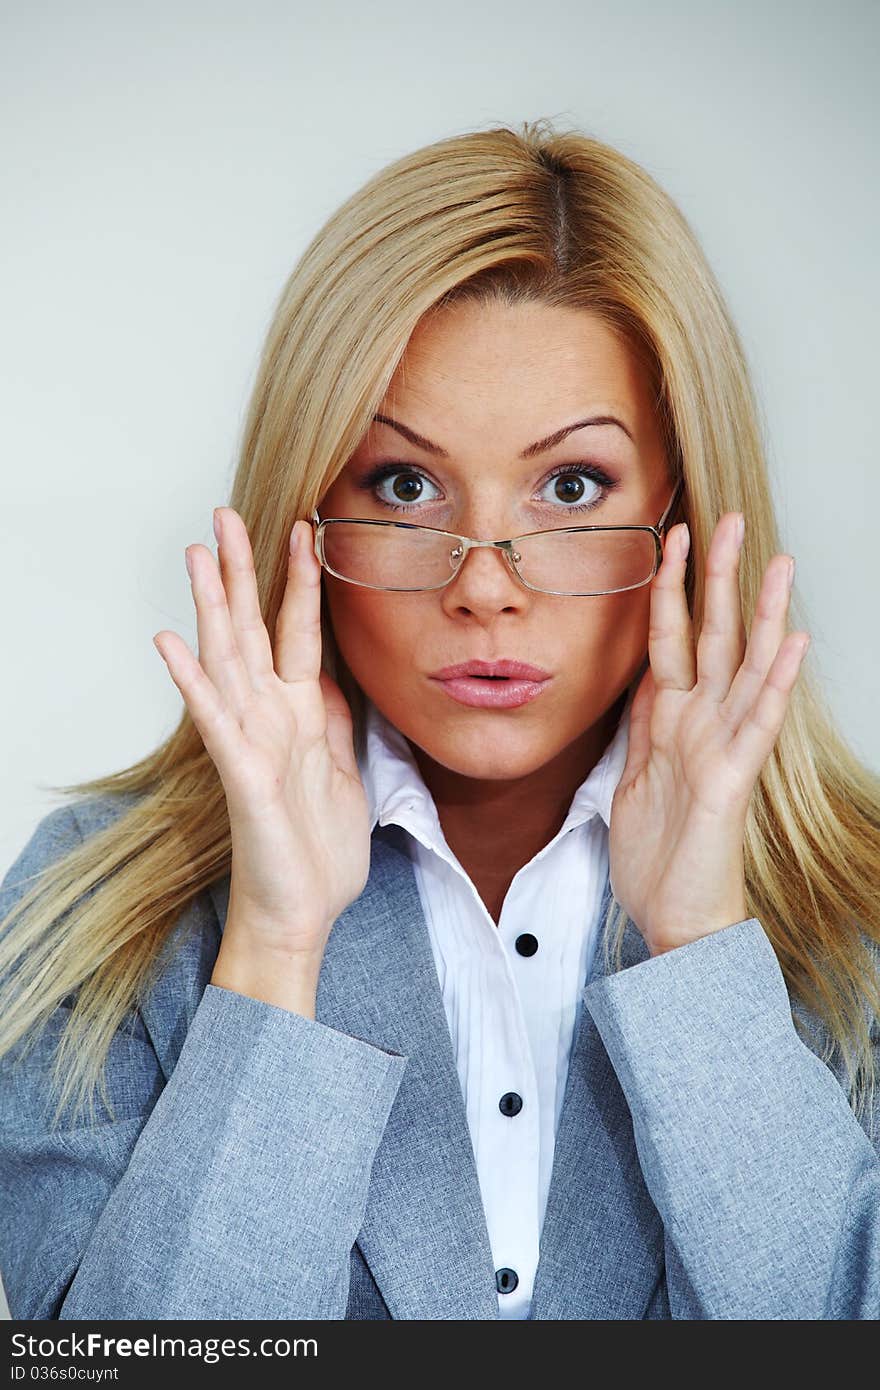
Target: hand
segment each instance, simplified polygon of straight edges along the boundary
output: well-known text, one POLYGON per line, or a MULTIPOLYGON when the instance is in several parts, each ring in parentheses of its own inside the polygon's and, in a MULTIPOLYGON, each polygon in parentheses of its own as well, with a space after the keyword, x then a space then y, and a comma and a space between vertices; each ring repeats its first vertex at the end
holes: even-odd
POLYGON ((320 572, 309 521, 298 520, 292 529, 299 546, 289 561, 286 589, 277 620, 275 653, 262 619, 248 534, 241 517, 231 508, 217 509, 219 568, 209 548, 195 544, 186 550, 198 620, 198 661, 180 636, 164 630, 152 639, 166 663, 221 778, 227 802, 232 840, 230 910, 235 903, 236 920, 258 925, 259 940, 252 944, 284 957, 322 955, 333 922, 366 886, 370 860, 369 811, 354 752, 352 716, 338 685, 321 669, 320 572))
POLYGON ((613 800, 609 834, 609 860, 612 891, 643 936, 654 956, 747 918, 744 870, 745 823, 752 791, 778 737, 809 640, 808 633, 785 634, 789 597, 787 555, 775 555, 765 572, 747 645, 740 601, 738 513, 726 513, 717 524, 707 556, 705 617, 696 652, 684 587, 688 527, 682 523, 666 533, 663 560, 651 588, 648 666, 631 705, 627 762, 613 800))

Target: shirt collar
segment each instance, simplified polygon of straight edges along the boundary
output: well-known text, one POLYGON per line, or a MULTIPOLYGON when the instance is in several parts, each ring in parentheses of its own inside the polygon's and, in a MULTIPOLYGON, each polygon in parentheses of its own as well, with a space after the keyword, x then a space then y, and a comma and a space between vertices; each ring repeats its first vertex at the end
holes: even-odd
MULTIPOLYGON (((393 822, 407 828, 425 844, 432 845, 444 839, 433 797, 425 783, 407 740, 368 697, 363 695, 366 713, 364 751, 357 759, 370 810, 370 831, 393 822)), ((600 759, 575 791, 560 835, 598 814, 606 827, 610 829, 611 803, 622 775, 628 752, 629 717, 634 693, 634 687, 628 696, 615 732, 600 759)))

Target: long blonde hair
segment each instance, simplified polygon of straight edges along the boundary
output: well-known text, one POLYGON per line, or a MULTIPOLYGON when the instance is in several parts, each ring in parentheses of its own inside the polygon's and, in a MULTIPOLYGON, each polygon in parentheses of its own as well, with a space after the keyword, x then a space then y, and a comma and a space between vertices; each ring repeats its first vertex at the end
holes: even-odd
MULTIPOLYGON (((708 263, 681 211, 645 171, 609 145, 540 120, 445 138, 391 163, 348 199, 313 238, 284 286, 271 322, 246 419, 230 504, 242 516, 251 540, 264 619, 271 637, 286 581, 288 535, 295 519, 309 516, 365 435, 419 319, 459 299, 531 301, 590 310, 619 332, 650 369, 672 470, 685 481, 684 511, 693 538, 686 587, 697 636, 703 619, 705 556, 716 522, 726 510, 743 510, 748 527, 740 574, 744 618, 749 626, 765 568, 780 545, 752 389, 740 340, 708 263)), ((48 867, 0 923, 0 1055, 34 1037, 62 1001, 76 996, 53 1061, 59 1104, 94 1105, 111 1038, 156 982, 175 923, 192 898, 231 869, 230 831, 222 783, 185 706, 176 730, 153 754, 119 772, 55 790, 73 796, 118 795, 120 814, 48 867)), ((880 938, 877 885, 880 779, 859 761, 833 725, 807 660, 791 697, 785 724, 752 798, 744 846, 749 908, 771 940, 790 991, 823 1025, 826 1061, 835 1050, 843 1060, 850 1101, 861 1115, 875 1082, 871 1027, 880 1010, 874 950, 880 938)), ((324 665, 351 701, 357 749, 363 748, 363 695, 338 653, 323 605, 324 665)), ((604 925, 618 964, 626 916, 612 898, 604 925)), ((790 621, 806 628, 795 592, 790 621)))

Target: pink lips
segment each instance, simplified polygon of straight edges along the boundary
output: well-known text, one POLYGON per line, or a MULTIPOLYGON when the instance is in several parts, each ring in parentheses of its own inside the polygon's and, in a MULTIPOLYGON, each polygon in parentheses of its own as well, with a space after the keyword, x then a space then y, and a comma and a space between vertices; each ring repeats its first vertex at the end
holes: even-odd
POLYGON ((511 660, 488 661, 473 660, 444 668, 433 675, 445 692, 458 702, 471 707, 499 709, 512 708, 529 702, 540 694, 551 681, 550 673, 529 664, 511 660))

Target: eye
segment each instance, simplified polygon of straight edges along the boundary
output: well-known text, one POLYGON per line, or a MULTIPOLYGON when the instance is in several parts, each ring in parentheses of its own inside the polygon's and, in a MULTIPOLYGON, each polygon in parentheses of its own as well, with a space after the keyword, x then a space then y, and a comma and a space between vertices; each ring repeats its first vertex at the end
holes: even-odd
POLYGON ((423 496, 423 484, 434 486, 425 475, 413 467, 390 463, 378 465, 359 481, 358 486, 372 494, 381 505, 393 510, 409 510, 413 503, 437 499, 423 496), (392 483, 392 496, 398 499, 397 502, 390 500, 388 494, 382 495, 379 488, 392 479, 405 481, 392 483))
POLYGON ((610 477, 601 469, 593 465, 561 465, 550 473, 543 486, 553 484, 553 500, 563 505, 566 511, 588 511, 600 505, 611 492, 619 486, 618 482, 610 477), (587 494, 588 501, 580 501, 586 493, 581 478, 587 478, 594 486, 594 490, 587 494))

